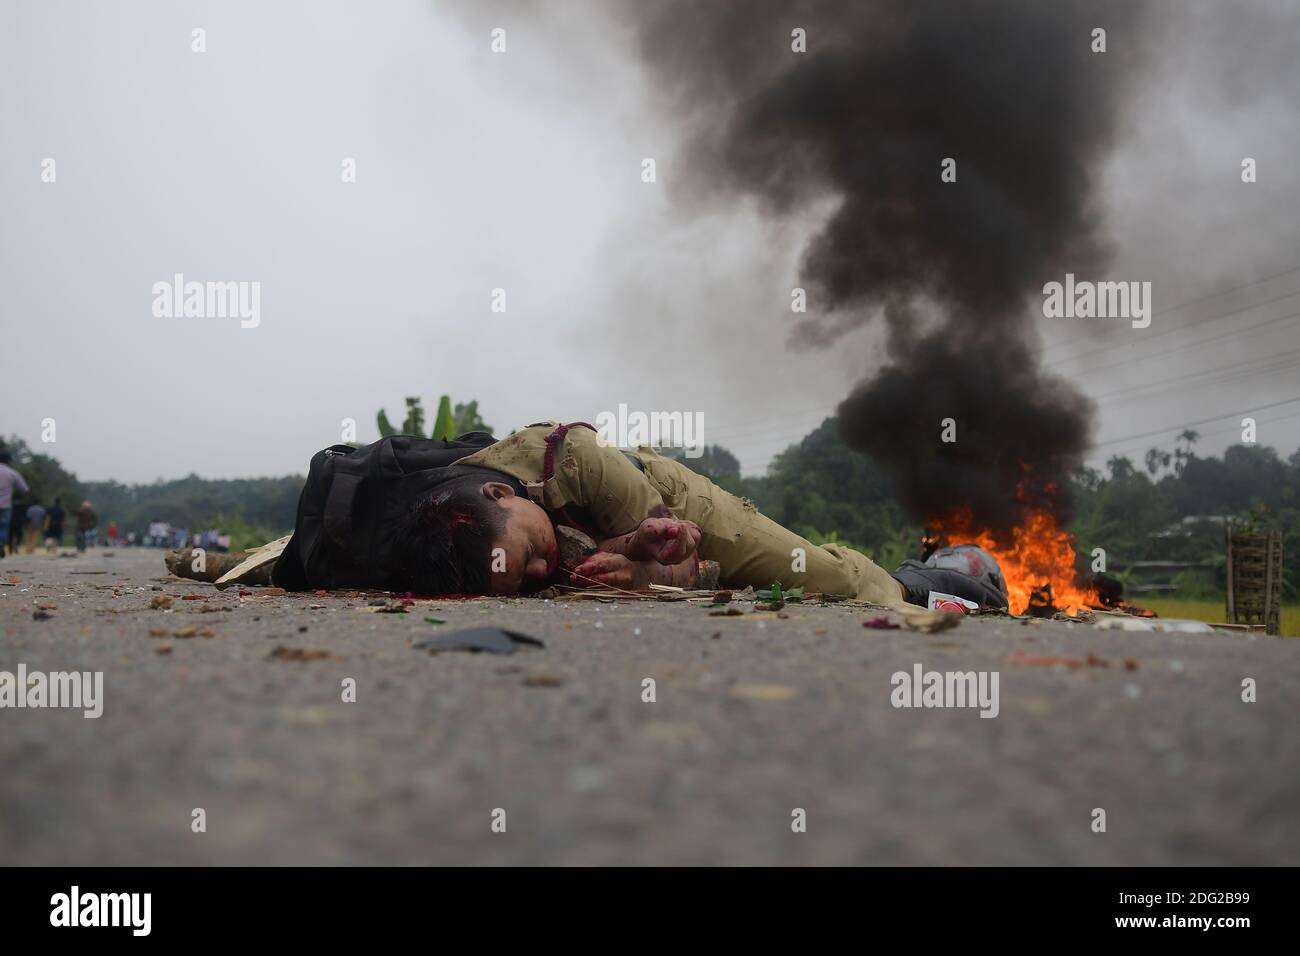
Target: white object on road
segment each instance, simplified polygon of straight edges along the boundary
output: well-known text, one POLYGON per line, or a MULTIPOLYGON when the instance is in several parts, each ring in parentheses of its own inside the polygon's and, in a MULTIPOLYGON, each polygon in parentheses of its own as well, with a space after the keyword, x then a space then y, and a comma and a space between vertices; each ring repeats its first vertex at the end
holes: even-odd
POLYGON ((1214 633, 1214 628, 1206 622, 1196 620, 1184 619, 1145 618, 1136 616, 1115 614, 1103 616, 1099 615, 1094 626, 1098 629, 1114 629, 1130 631, 1149 631, 1195 633, 1214 633))
POLYGON ((960 613, 968 613, 979 609, 978 603, 967 600, 955 595, 934 591, 929 591, 927 609, 960 613))

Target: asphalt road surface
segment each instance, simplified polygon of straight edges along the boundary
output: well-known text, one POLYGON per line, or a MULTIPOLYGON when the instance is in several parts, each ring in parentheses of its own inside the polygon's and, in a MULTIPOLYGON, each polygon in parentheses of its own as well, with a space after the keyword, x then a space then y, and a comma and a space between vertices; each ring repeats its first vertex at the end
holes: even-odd
POLYGON ((785 614, 723 618, 688 603, 498 601, 420 602, 403 613, 378 613, 365 596, 245 594, 167 578, 160 551, 135 549, 77 557, 21 556, 0 560, 0 672, 103 671, 102 716, 89 720, 77 709, 0 708, 0 864, 1300 864, 1300 640, 1227 635, 1129 633, 1076 625, 970 618, 940 634, 863 627, 871 612, 842 606, 787 606, 785 614), (895 708, 893 673, 924 671, 998 673, 998 716, 971 707, 895 708), (420 638, 488 624, 541 638, 546 648, 513 654, 426 653, 411 646, 420 638), (1245 678, 1256 681, 1255 702, 1242 701, 1245 678))

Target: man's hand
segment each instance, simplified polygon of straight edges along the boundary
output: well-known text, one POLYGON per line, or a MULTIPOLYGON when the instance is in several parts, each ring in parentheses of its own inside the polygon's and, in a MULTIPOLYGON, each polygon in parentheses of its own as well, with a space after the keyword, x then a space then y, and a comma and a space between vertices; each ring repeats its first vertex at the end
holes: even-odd
POLYGON ((575 569, 570 582, 579 587, 589 586, 594 582, 628 590, 645 587, 644 565, 633 561, 624 555, 602 551, 589 556, 575 569))
POLYGON ((616 552, 601 551, 586 558, 570 576, 570 582, 579 587, 590 587, 597 583, 627 590, 645 590, 652 584, 660 584, 678 587, 691 587, 698 567, 698 562, 693 556, 673 565, 660 564, 653 561, 638 561, 616 552))
POLYGON ((691 557, 695 552, 701 537, 701 529, 693 522, 672 518, 651 517, 643 520, 634 535, 632 556, 637 559, 652 560, 664 565, 676 565, 691 557))

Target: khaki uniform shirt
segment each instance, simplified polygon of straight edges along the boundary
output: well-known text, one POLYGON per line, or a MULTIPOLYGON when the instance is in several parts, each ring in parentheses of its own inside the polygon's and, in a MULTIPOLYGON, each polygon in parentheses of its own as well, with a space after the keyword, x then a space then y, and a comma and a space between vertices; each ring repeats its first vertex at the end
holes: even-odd
POLYGON ((696 523, 702 532, 697 555, 720 564, 721 579, 727 586, 764 588, 779 580, 782 586, 843 595, 892 607, 904 604, 902 588, 890 575, 863 554, 838 544, 816 546, 759 513, 751 502, 736 497, 679 462, 664 458, 645 446, 632 453, 644 467, 644 473, 618 448, 601 445, 596 432, 583 426, 570 429, 555 451, 553 478, 542 483, 547 438, 559 423, 547 422, 530 426, 457 462, 487 468, 515 477, 553 517, 564 511, 582 513, 589 533, 601 540, 633 531, 656 507, 666 506, 676 517, 696 523))

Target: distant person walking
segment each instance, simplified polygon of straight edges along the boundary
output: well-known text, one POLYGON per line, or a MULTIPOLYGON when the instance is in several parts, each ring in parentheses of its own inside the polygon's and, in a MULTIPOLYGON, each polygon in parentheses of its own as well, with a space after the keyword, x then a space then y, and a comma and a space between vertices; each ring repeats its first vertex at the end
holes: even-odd
POLYGON ((24 528, 24 521, 22 515, 25 510, 22 502, 16 500, 9 526, 9 535, 7 543, 9 555, 16 555, 20 553, 22 544, 22 536, 24 528))
POLYGON ((20 495, 28 493, 29 487, 21 475, 9 465, 13 458, 7 450, 0 450, 0 555, 2 555, 11 538, 11 520, 13 516, 13 501, 15 489, 20 495))
POLYGON ((30 554, 34 553, 43 540, 46 515, 46 510, 37 500, 27 507, 25 514, 26 520, 26 528, 24 549, 25 553, 30 554))
POLYGON ((46 513, 47 520, 45 534, 45 545, 48 550, 55 551, 62 543, 66 513, 62 507, 60 497, 55 497, 52 505, 46 513))
POLYGON ((89 500, 85 500, 76 513, 77 525, 77 550, 84 552, 89 545, 93 542, 95 530, 97 526, 97 516, 89 500))

